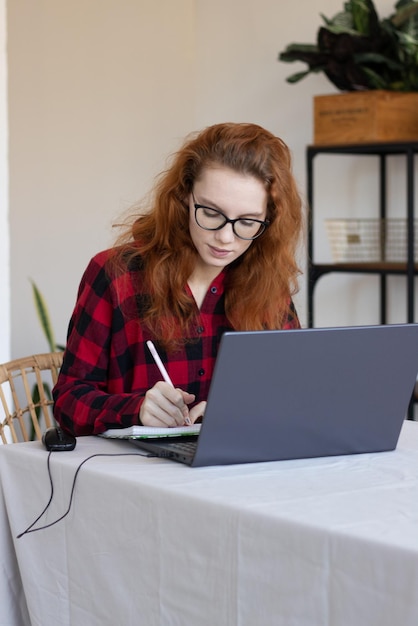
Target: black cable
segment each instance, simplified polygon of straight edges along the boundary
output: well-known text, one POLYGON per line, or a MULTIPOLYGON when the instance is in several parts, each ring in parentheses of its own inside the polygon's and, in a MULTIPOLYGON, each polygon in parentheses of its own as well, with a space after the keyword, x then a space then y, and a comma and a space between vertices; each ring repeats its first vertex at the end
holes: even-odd
POLYGON ((51 488, 51 494, 47 504, 40 514, 28 528, 22 533, 17 536, 18 539, 25 534, 32 532, 32 528, 39 520, 42 517, 49 507, 52 501, 54 489, 50 467, 50 459, 52 452, 49 452, 47 460, 48 475, 49 477, 51 488))
POLYGON ((33 527, 45 513, 49 507, 53 499, 54 489, 50 464, 50 459, 52 452, 50 451, 48 455, 47 462, 48 475, 49 477, 51 488, 51 493, 48 502, 38 517, 28 526, 26 530, 15 537, 18 539, 27 534, 46 529, 56 524, 66 517, 69 513, 72 505, 77 477, 79 472, 84 464, 91 459, 99 457, 137 456, 144 456, 151 457, 156 456, 151 454, 131 453, 98 453, 90 456, 83 460, 78 467, 75 473, 73 480, 68 508, 63 515, 52 522, 46 525, 35 528, 33 527))

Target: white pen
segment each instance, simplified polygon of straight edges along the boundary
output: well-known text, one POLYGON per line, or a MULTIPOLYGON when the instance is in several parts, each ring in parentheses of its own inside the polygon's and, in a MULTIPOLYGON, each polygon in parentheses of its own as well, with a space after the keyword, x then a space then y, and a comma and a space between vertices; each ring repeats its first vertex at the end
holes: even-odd
MULTIPOLYGON (((155 347, 152 341, 148 340, 146 344, 149 349, 160 372, 165 382, 169 383, 174 389, 174 385, 155 347)), ((187 425, 191 425, 190 417, 185 417, 185 422, 187 425)))

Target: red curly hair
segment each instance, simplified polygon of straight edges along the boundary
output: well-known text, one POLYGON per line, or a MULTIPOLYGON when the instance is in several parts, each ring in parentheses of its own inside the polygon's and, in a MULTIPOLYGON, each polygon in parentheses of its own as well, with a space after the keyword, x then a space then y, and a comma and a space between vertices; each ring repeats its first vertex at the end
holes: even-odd
POLYGON ((141 320, 164 346, 172 347, 185 336, 196 311, 194 301, 184 288, 195 266, 197 253, 189 233, 189 196, 204 167, 224 166, 244 175, 253 176, 264 184, 268 197, 267 214, 270 224, 263 234, 253 242, 245 253, 228 267, 225 297, 225 311, 231 326, 237 330, 280 329, 289 314, 291 297, 297 290, 297 278, 300 272, 295 259, 303 223, 301 200, 291 170, 291 156, 288 148, 283 141, 258 125, 247 123, 225 123, 211 126, 191 136, 174 156, 170 168, 161 174, 157 182, 150 210, 135 218, 119 239, 115 248, 114 267, 123 272, 127 265, 140 258, 145 278, 145 290, 150 300, 141 320))

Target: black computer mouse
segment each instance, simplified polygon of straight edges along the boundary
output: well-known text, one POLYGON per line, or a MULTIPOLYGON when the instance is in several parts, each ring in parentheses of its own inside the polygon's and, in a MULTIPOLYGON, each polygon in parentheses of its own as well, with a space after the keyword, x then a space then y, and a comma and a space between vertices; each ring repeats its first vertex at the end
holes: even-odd
POLYGON ((76 438, 72 435, 67 433, 57 426, 58 427, 52 427, 46 430, 43 435, 42 440, 47 450, 52 451, 69 451, 74 449, 76 445, 76 438))

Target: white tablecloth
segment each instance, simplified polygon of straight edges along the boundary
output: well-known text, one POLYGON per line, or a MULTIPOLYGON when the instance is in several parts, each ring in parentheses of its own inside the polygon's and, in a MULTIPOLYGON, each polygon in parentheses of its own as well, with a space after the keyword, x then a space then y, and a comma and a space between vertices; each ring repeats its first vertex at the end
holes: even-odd
MULTIPOLYGON (((97 457, 84 464, 78 475, 71 512, 63 521, 47 529, 15 539, 39 514, 49 498, 49 482, 46 465, 47 453, 39 443, 17 444, 0 447, 0 548, 1 552, 0 619, 1 626, 69 626, 166 626, 354 626, 418 626, 418 424, 405 421, 397 451, 353 456, 193 469, 173 462, 139 456, 97 457)), ((39 524, 51 523, 67 509, 76 468, 87 456, 98 453, 137 452, 130 443, 80 437, 74 452, 53 453, 51 465, 55 491, 52 505, 39 524)))

